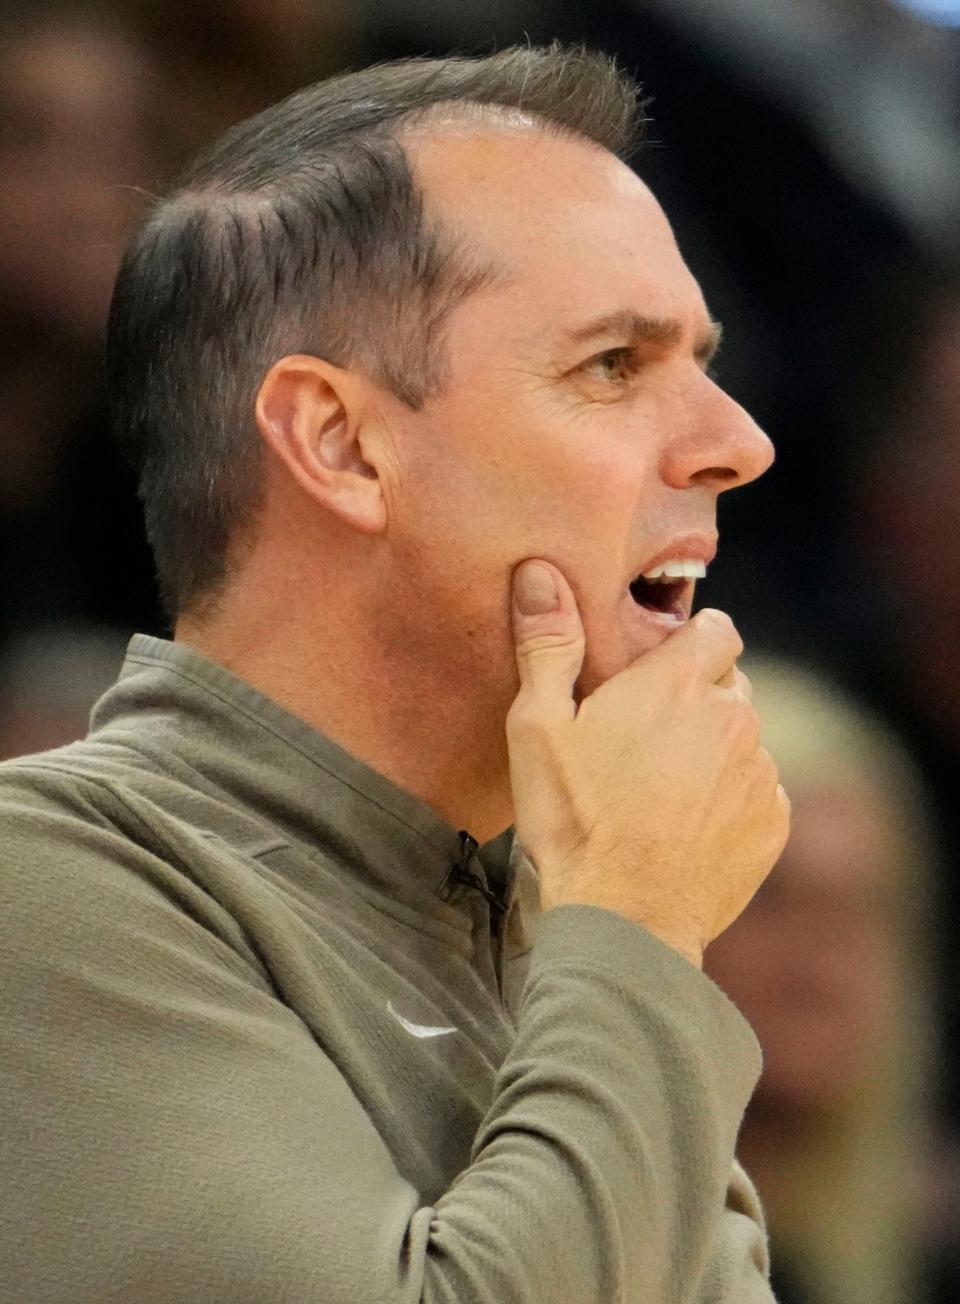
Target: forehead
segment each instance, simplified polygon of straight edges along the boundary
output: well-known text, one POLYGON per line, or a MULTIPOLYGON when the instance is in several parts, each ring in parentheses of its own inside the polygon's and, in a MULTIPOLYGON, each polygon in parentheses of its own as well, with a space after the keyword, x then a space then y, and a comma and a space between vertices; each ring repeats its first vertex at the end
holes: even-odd
POLYGON ((500 312, 509 310, 503 335, 521 339, 526 328, 540 344, 561 341, 585 321, 618 311, 633 310, 650 318, 679 320, 696 334, 708 319, 699 287, 682 260, 666 215, 645 183, 618 159, 589 142, 550 135, 532 123, 447 122, 411 144, 412 163, 428 203, 455 232, 503 268, 506 277, 491 297, 500 312))

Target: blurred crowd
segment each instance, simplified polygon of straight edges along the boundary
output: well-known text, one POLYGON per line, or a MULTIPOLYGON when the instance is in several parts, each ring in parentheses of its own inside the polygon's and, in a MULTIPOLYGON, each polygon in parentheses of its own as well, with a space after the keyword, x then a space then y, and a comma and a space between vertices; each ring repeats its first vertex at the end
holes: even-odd
POLYGON ((683 250, 726 334, 720 380, 774 437, 779 460, 767 478, 721 505, 721 554, 699 597, 732 613, 752 650, 758 700, 797 813, 785 858, 740 921, 708 953, 708 969, 755 1024, 767 1062, 740 1144, 769 1210, 778 1295, 784 1304, 892 1304, 960 1299, 960 805, 953 794, 960 765, 960 186, 960 26, 960 5, 936 4, 940 25, 891 0, 414 0, 101 0, 97 3, 0 0, 0 755, 51 747, 84 733, 88 706, 116 674, 130 631, 165 634, 131 478, 107 433, 100 348, 113 276, 127 231, 194 150, 234 121, 333 71, 399 55, 483 52, 515 41, 578 40, 617 53, 650 94, 648 141, 637 163, 672 218, 683 250))

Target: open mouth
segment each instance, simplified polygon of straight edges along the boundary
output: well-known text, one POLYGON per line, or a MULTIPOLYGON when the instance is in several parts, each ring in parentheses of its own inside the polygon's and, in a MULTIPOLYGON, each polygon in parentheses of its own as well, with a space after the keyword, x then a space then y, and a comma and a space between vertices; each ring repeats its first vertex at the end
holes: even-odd
POLYGON ((632 598, 637 605, 650 612, 669 615, 680 618, 686 618, 686 610, 683 604, 683 598, 690 583, 687 577, 650 580, 641 576, 630 583, 629 590, 632 598))
POLYGON ((651 564, 629 584, 629 591, 635 605, 642 610, 654 616, 663 616, 675 621, 685 621, 688 617, 692 601, 693 583, 706 575, 706 564, 703 560, 681 556, 675 556, 651 564))

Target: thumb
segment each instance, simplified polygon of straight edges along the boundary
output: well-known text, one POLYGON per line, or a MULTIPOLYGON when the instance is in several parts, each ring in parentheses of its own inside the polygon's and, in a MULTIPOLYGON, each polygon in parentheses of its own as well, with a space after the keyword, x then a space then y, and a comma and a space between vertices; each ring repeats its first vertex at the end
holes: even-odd
POLYGON ((573 688, 582 666, 585 644, 583 627, 573 593, 563 574, 548 561, 531 559, 520 563, 514 570, 512 585, 512 622, 516 656, 522 693, 557 702, 567 719, 574 714, 572 698, 573 688))

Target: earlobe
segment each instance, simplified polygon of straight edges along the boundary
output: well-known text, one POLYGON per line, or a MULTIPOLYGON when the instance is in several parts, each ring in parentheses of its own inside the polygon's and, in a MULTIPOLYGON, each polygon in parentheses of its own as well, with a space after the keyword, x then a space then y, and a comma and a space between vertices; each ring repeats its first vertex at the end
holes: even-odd
POLYGON ((377 467, 365 459, 361 435, 364 413, 363 378, 309 355, 293 355, 276 362, 263 380, 256 402, 256 421, 263 440, 304 492, 350 527, 371 534, 381 532, 385 525, 385 503, 377 467))

